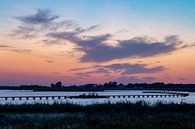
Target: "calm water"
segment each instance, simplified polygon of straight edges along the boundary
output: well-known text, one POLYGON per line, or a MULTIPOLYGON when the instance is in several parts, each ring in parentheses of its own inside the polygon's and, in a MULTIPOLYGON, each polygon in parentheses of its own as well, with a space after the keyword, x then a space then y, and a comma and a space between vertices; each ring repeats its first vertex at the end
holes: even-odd
MULTIPOLYGON (((189 103, 195 103, 195 92, 190 92, 190 95, 186 97, 181 97, 161 98, 114 98, 96 99, 66 99, 56 100, 58 99, 52 100, 51 98, 48 100, 47 101, 44 97, 42 100, 33 100, 32 98, 28 100, 22 99, 24 100, 14 100, 8 99, 6 102, 4 99, 0 99, 0 104, 11 103, 15 104, 28 103, 38 103, 36 102, 44 103, 63 102, 67 102, 87 105, 85 104, 104 103, 109 102, 114 103, 124 101, 129 101, 134 102, 138 101, 143 100, 151 104, 160 101, 164 102, 169 103, 173 102, 178 103, 184 102, 189 103)), ((0 90, 0 96, 60 96, 58 95, 67 96, 72 96, 79 95, 84 93, 88 94, 90 92, 36 92, 24 90, 0 90)), ((135 90, 106 90, 108 91, 99 92, 95 92, 99 95, 134 95, 153 94, 154 96, 154 93, 142 93, 142 91, 137 90, 133 91, 135 90)))

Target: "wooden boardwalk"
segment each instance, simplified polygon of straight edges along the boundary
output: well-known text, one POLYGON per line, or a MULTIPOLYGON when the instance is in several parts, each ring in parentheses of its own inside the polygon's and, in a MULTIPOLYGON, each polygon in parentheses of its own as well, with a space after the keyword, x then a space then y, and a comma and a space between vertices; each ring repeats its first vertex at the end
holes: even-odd
POLYGON ((86 96, 0 96, 0 99, 7 100, 44 100, 42 99, 47 100, 55 100, 72 99, 90 99, 107 98, 160 98, 164 97, 164 98, 168 97, 166 98, 175 97, 185 97, 189 95, 185 94, 169 94, 159 95, 161 94, 157 95, 157 94, 155 95, 104 95, 88 97, 86 96))
POLYGON ((176 91, 162 90, 153 90, 149 91, 144 91, 141 93, 155 93, 168 94, 173 94, 180 95, 184 95, 188 96, 189 94, 189 92, 181 91, 176 91))

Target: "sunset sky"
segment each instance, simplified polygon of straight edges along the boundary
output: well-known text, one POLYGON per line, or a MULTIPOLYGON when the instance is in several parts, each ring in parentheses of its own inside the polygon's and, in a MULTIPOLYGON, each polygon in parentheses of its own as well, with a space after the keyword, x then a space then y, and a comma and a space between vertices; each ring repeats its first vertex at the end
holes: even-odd
POLYGON ((177 83, 195 83, 195 0, 17 0, 0 0, 0 85, 40 84, 44 85, 48 85, 53 82, 62 81, 64 85, 95 83, 103 83, 109 81, 116 81, 124 83, 134 83, 145 82, 150 83, 154 82, 177 83))

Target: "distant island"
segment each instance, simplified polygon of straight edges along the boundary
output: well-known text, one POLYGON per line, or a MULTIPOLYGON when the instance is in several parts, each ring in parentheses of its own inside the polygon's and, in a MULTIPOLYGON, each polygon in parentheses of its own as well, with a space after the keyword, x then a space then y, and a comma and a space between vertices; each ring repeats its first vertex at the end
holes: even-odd
POLYGON ((62 82, 58 81, 59 82, 53 83, 52 82, 50 86, 36 85, 29 85, 11 86, 0 86, 0 90, 24 90, 43 91, 90 91, 88 92, 95 91, 114 90, 169 90, 180 91, 184 91, 195 92, 195 84, 178 84, 168 83, 158 82, 149 84, 147 83, 133 83, 125 84, 114 82, 116 81, 107 82, 103 84, 94 84, 76 85, 63 85, 62 82))

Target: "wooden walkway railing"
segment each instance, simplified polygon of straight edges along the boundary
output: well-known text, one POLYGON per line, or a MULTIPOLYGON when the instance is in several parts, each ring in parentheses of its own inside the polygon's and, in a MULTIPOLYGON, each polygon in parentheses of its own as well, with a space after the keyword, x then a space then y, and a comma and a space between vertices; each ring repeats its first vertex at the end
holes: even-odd
POLYGON ((160 98, 165 97, 163 98, 174 97, 185 97, 189 95, 190 94, 165 94, 163 95, 108 95, 92 96, 0 96, 0 99, 7 100, 30 100, 28 99, 35 100, 40 100, 44 99, 49 100, 49 99, 53 100, 70 99, 89 99, 106 98, 155 98, 153 97, 158 98, 160 98))

